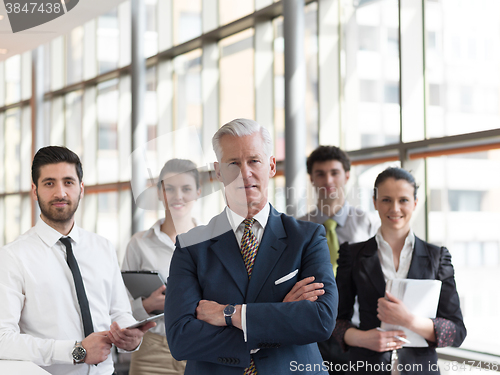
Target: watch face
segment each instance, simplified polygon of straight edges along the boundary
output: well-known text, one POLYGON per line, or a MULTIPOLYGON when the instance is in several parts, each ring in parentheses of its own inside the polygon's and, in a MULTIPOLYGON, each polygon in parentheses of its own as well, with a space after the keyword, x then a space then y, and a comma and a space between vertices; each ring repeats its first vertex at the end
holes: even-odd
POLYGON ((77 362, 81 361, 85 358, 86 354, 86 350, 82 347, 80 346, 74 347, 72 354, 73 359, 77 362))
POLYGON ((223 311, 225 316, 230 316, 234 314, 236 310, 234 305, 229 305, 225 307, 223 311))

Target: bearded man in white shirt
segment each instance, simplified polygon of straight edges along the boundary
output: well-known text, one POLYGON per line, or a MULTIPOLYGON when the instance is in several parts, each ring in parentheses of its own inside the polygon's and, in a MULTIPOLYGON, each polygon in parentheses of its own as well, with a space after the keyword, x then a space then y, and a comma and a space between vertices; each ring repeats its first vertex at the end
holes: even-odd
POLYGON ((48 146, 41 149, 35 155, 32 166, 32 195, 39 203, 41 214, 36 225, 11 243, 0 249, 0 335, 0 359, 24 360, 33 362, 52 374, 71 375, 83 374, 110 375, 114 370, 110 351, 113 344, 123 351, 132 351, 138 348, 144 333, 156 323, 149 323, 140 328, 130 329, 123 328, 135 323, 118 265, 115 250, 109 241, 93 233, 87 232, 75 224, 74 215, 84 191, 82 165, 77 155, 65 147, 48 146))

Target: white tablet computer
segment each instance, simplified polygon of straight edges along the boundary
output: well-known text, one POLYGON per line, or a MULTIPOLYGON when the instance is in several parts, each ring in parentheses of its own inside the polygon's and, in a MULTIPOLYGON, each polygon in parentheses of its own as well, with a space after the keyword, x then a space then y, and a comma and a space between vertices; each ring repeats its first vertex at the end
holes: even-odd
POLYGON ((162 313, 157 315, 156 315, 140 321, 130 326, 126 327, 127 329, 136 328, 142 326, 147 323, 152 321, 156 321, 160 319, 163 319, 164 315, 164 313, 162 313))

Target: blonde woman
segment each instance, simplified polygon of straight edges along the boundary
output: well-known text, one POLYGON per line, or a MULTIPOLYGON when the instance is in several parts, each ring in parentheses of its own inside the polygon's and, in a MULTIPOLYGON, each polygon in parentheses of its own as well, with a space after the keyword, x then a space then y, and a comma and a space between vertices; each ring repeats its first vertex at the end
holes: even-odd
MULTIPOLYGON (((124 270, 155 270, 159 272, 164 280, 167 280, 171 261, 175 247, 176 235, 184 233, 198 225, 192 217, 192 210, 195 202, 200 195, 201 191, 197 166, 192 161, 181 159, 172 159, 167 162, 161 170, 157 187, 159 200, 163 202, 165 209, 165 218, 158 220, 150 229, 135 234, 128 245, 122 268, 124 270)), ((175 360, 171 355, 165 335, 164 322, 160 321, 157 326, 145 335, 140 350, 133 353, 129 373, 131 375, 163 375, 184 374, 186 362, 175 360)), ((166 286, 162 286, 145 299, 137 299, 132 301, 133 316, 138 320, 146 318, 154 311, 163 311, 165 299, 164 291, 166 286)))

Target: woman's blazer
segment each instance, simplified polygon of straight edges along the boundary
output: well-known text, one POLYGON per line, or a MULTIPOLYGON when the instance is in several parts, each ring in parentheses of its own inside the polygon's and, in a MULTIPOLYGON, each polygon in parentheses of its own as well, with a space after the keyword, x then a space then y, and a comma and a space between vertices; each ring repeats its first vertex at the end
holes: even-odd
MULTIPOLYGON (((436 317, 433 321, 437 341, 424 348, 404 348, 398 351, 400 364, 423 364, 423 368, 415 368, 421 371, 403 371, 402 374, 419 373, 438 373, 437 366, 431 366, 438 362, 434 347, 451 346, 457 347, 465 340, 466 333, 457 293, 450 253, 446 248, 432 245, 415 236, 415 244, 408 276, 409 279, 433 279, 442 281, 442 288, 436 317)), ((343 338, 343 334, 350 325, 355 298, 358 295, 360 322, 359 330, 369 330, 380 326, 381 322, 377 317, 377 300, 385 295, 385 281, 378 255, 376 238, 373 237, 367 241, 350 245, 346 243, 341 246, 339 253, 337 276, 337 282, 339 293, 339 310, 336 336, 342 338, 342 346, 346 348, 343 338), (344 332, 339 335, 339 330, 344 332)), ((356 347, 350 347, 350 359, 356 361, 360 360, 369 363, 390 363, 390 352, 379 353, 367 349, 356 347)), ((380 375, 380 371, 372 371, 376 373, 380 375)), ((357 373, 370 373, 370 371, 362 372, 357 373)))

